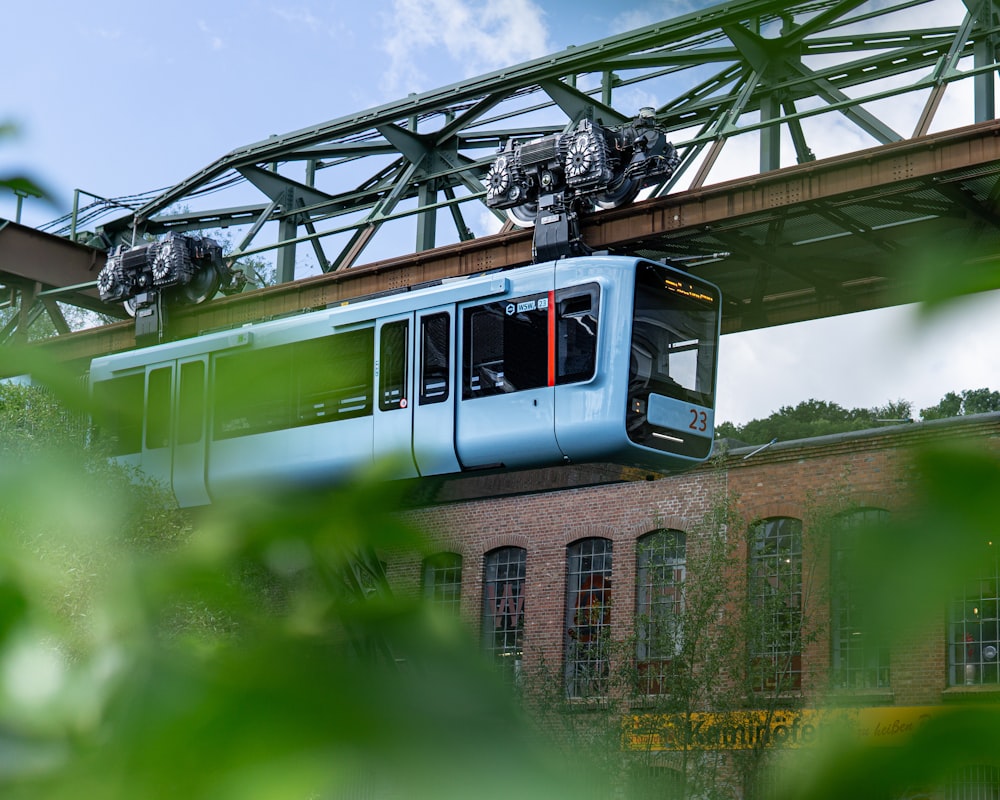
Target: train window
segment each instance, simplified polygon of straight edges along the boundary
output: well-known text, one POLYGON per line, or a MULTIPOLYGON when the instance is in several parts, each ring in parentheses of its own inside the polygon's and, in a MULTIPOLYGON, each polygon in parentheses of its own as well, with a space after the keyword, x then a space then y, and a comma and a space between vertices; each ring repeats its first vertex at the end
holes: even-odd
POLYGON ((162 367, 150 371, 148 377, 145 420, 146 449, 155 449, 167 447, 169 443, 171 403, 171 389, 172 367, 162 367))
POLYGON ((215 361, 215 416, 214 439, 223 439, 368 415, 372 410, 373 329, 361 330, 268 348, 223 355, 215 361))
POLYGON ((199 441, 202 437, 204 413, 205 371, 203 362, 195 361, 182 364, 180 370, 180 378, 178 412, 178 444, 191 444, 199 441))
POLYGON ((594 376, 596 360, 599 290, 598 284, 587 284, 557 291, 555 296, 557 315, 556 384, 564 384, 588 380, 594 376))
POLYGON ((222 439, 265 432, 290 427, 290 404, 289 391, 292 385, 292 345, 221 355, 216 361, 215 376, 215 438, 222 439))
POLYGON ((296 413, 295 425, 307 425, 364 416, 372 414, 372 374, 374 333, 372 327, 333 336, 299 342, 295 345, 293 354, 297 393, 295 397, 296 413))
POLYGON ((447 401, 449 394, 450 357, 450 314, 445 312, 424 317, 421 323, 420 366, 420 401, 421 405, 447 401))
POLYGON ((408 338, 409 324, 407 319, 383 325, 380 335, 379 354, 379 408, 383 411, 405 408, 407 404, 408 352, 408 338))
POLYGON ((140 373, 94 383, 94 395, 95 413, 98 423, 97 439, 106 445, 111 456, 117 456, 141 452, 142 418, 145 374, 140 373))
POLYGON ((641 263, 637 272, 631 351, 629 385, 705 407, 713 407, 717 332, 720 303, 715 289, 690 277, 650 263, 641 263))
POLYGON ((548 294, 540 294, 466 308, 463 317, 463 400, 542 387, 548 385, 548 294))

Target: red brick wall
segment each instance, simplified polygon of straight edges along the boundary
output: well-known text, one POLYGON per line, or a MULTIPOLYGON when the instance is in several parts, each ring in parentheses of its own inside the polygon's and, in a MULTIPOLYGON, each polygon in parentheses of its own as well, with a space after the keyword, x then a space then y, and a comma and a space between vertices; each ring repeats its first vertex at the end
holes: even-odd
MULTIPOLYGON (((543 657, 548 665, 562 664, 565 628, 566 545, 585 537, 606 537, 614 543, 612 628, 617 638, 630 631, 635 603, 636 539, 661 526, 689 531, 727 490, 745 524, 767 517, 786 516, 803 519, 804 564, 812 566, 813 589, 822 596, 829 574, 826 544, 810 537, 809 519, 816 509, 839 510, 868 507, 885 509, 894 514, 906 513, 913 487, 912 446, 937 439, 973 438, 1000 453, 1000 414, 961 422, 897 426, 888 430, 778 444, 745 460, 743 451, 686 473, 661 479, 454 503, 407 511, 405 519, 427 532, 433 550, 449 550, 463 555, 462 612, 478 633, 481 610, 484 554, 497 547, 513 545, 527 549, 525 600, 525 669, 532 669, 543 657)), ((873 702, 917 705, 939 703, 946 685, 945 608, 938 623, 910 637, 891 654, 892 690, 868 698, 873 702)), ((803 689, 812 696, 825 688, 830 649, 826 632, 806 650, 803 689)), ((420 584, 419 565, 416 559, 398 558, 390 562, 390 578, 401 591, 415 591, 420 584)), ((812 610, 826 631, 829 613, 821 599, 812 610)))

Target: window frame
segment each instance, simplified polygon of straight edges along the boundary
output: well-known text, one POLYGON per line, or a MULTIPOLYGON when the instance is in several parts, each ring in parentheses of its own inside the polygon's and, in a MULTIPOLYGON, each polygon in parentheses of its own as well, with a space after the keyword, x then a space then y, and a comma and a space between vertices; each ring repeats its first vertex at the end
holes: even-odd
POLYGON ((451 397, 451 313, 447 311, 421 316, 420 333, 420 377, 418 395, 420 405, 427 405, 445 402, 451 397))
POLYGON ((511 681, 517 682, 520 678, 524 647, 527 550, 523 547, 506 546, 491 550, 484 555, 483 566, 483 585, 481 615, 481 640, 483 649, 491 658, 496 667, 511 681))
POLYGON ((564 661, 566 694, 569 699, 582 699, 607 696, 610 686, 611 615, 613 596, 613 541, 603 537, 589 537, 572 542, 566 549, 567 561, 564 624, 564 661))
POLYGON ((448 550, 427 556, 424 560, 422 572, 423 597, 437 607, 459 616, 461 605, 463 560, 462 555, 448 550))
POLYGON ((636 660, 640 689, 643 694, 664 694, 669 690, 668 671, 671 663, 683 646, 684 584, 686 579, 687 555, 687 534, 679 529, 660 528, 646 533, 637 540, 636 553, 636 660))
POLYGON ((834 688, 842 690, 888 690, 891 685, 891 663, 888 643, 874 638, 875 634, 867 623, 864 608, 859 606, 856 600, 858 588, 852 577, 855 573, 851 560, 858 550, 860 534, 877 530, 876 526, 885 523, 889 514, 887 510, 871 507, 852 509, 838 516, 830 542, 830 639, 831 657, 830 680, 834 688))
POLYGON ((956 595, 949 605, 947 627, 948 685, 952 687, 969 686, 1000 686, 1000 553, 992 540, 984 544, 986 567, 978 578, 967 581, 960 595, 956 595))
POLYGON ((374 327, 369 325, 358 329, 259 348, 219 354, 213 358, 211 389, 214 410, 211 436, 214 442, 372 415, 374 396, 374 327), (243 398, 257 396, 256 406, 243 398))
POLYGON ((378 403, 380 411, 387 412, 406 408, 408 391, 410 325, 408 318, 384 323, 379 330, 378 387, 378 403))
POLYGON ((792 517, 775 516, 759 520, 751 527, 747 565, 750 609, 764 610, 760 622, 768 627, 757 630, 747 642, 751 685, 755 692, 780 692, 801 690, 802 680, 802 619, 803 615, 802 600, 803 591, 802 576, 802 520, 792 517))

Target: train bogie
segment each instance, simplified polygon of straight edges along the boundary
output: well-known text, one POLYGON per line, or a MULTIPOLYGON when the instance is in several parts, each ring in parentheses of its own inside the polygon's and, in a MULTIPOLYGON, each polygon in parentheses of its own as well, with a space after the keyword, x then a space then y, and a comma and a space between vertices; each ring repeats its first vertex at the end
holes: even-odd
POLYGON ((103 407, 114 456, 171 485, 181 505, 199 505, 255 484, 319 484, 335 482, 376 461, 390 463, 392 477, 405 478, 609 460, 668 472, 703 461, 711 447, 719 299, 715 288, 670 268, 633 258, 602 256, 559 260, 490 276, 481 276, 94 360, 90 376, 97 405, 103 407))

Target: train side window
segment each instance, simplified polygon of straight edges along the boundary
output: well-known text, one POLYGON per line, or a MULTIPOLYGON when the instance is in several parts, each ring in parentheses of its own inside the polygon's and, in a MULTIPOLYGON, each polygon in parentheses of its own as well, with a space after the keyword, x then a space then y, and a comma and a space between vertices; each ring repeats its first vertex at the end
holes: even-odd
POLYGON ((408 340, 409 324, 407 320, 385 324, 381 329, 379 349, 379 407, 383 412, 406 407, 406 392, 408 372, 408 340))
POLYGON ((595 283, 558 290, 555 296, 557 313, 556 384, 564 384, 589 380, 594 376, 596 363, 599 299, 599 286, 595 283))
POLYGON ((542 387, 548 385, 548 294, 540 294, 465 308, 463 319, 463 400, 542 387))
POLYGON ((308 425, 369 415, 372 413, 372 374, 374 334, 373 327, 301 342, 295 346, 294 361, 297 384, 295 425, 308 425))
POLYGON ((167 447, 169 443, 171 403, 171 389, 172 367, 162 367, 150 371, 148 377, 145 420, 145 429, 146 449, 155 449, 167 447))
POLYGON ((421 324, 421 343, 420 347, 421 369, 419 395, 421 405, 447 401, 449 396, 450 386, 450 314, 443 312, 423 317, 421 324))
POLYGON ((215 369, 215 439, 223 439, 266 432, 290 427, 290 389, 292 385, 292 344, 276 347, 229 354, 217 358, 215 369))
POLYGON ((180 371, 179 402, 178 407, 178 444, 184 445, 196 443, 202 438, 204 414, 205 382, 205 372, 204 363, 199 360, 181 364, 180 371))
POLYGON ((105 381, 95 382, 94 387, 95 416, 98 424, 97 436, 99 441, 106 442, 110 456, 119 456, 141 452, 142 418, 145 374, 139 373, 105 381))
POLYGON ((217 358, 215 368, 215 415, 214 438, 218 440, 369 415, 372 411, 373 382, 372 373, 374 335, 372 327, 355 331, 268 348, 224 355, 217 358))

